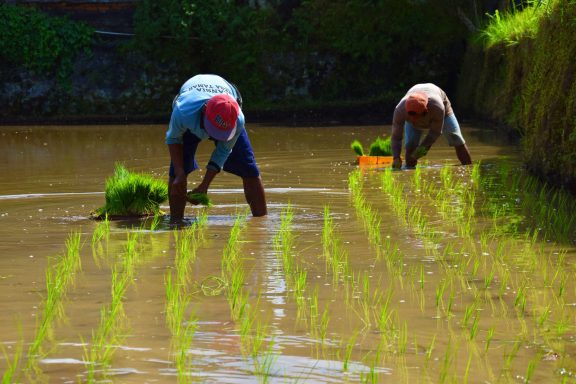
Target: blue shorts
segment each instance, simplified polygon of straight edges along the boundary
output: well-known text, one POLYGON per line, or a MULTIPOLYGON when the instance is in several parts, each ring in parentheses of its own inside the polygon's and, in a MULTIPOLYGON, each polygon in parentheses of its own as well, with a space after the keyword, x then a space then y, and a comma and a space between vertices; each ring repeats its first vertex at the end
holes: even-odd
MULTIPOLYGON (((223 166, 223 170, 240 177, 259 177, 260 173, 256 163, 252 147, 245 129, 238 138, 233 148, 231 153, 223 166)), ((183 160, 185 173, 188 174, 199 168, 195 158, 195 154, 197 149, 198 143, 202 140, 187 130, 183 136, 183 160)), ((170 178, 175 176, 172 162, 169 171, 170 178)))
MULTIPOLYGON (((442 135, 446 138, 450 146, 457 146, 464 145, 465 141, 462 135, 456 116, 453 114, 445 117, 442 131, 442 135)), ((410 122, 406 121, 404 125, 405 131, 405 148, 416 148, 420 143, 422 134, 424 130, 415 128, 413 126, 410 122)))

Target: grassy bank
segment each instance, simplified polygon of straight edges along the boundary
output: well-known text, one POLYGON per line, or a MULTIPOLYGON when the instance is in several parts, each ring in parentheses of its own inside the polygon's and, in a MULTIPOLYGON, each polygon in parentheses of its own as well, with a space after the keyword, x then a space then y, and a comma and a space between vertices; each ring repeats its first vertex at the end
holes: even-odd
POLYGON ((574 80, 576 65, 572 58, 576 56, 576 3, 568 0, 537 2, 521 10, 511 10, 505 14, 495 14, 478 36, 480 43, 471 47, 464 63, 458 95, 458 103, 466 112, 501 123, 508 129, 518 131, 522 136, 525 164, 536 174, 558 185, 565 186, 576 194, 576 119, 574 115, 576 108, 576 84, 574 80))

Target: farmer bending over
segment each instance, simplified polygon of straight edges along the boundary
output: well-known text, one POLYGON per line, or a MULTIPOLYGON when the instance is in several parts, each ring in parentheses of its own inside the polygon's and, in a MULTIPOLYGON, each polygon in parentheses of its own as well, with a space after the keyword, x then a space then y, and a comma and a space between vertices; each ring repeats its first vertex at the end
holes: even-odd
POLYGON ((458 158, 463 165, 471 164, 471 157, 460 130, 459 125, 445 92, 437 86, 431 83, 416 85, 409 89, 394 110, 391 142, 394 168, 401 168, 402 162, 401 156, 402 141, 405 130, 406 136, 405 144, 406 156, 406 166, 411 167, 416 166, 418 159, 426 155, 431 147, 440 135, 444 135, 449 145, 454 147, 458 158), (424 129, 428 130, 426 137, 421 141, 422 134, 424 129))
MULTIPOLYGON (((171 221, 176 222, 183 218, 187 197, 187 174, 199 168, 195 158, 198 143, 206 138, 215 142, 215 148, 207 165, 203 180, 192 192, 197 193, 206 193, 214 177, 222 170, 236 175, 242 178, 245 196, 253 216, 263 216, 267 214, 267 208, 264 189, 251 144, 246 131, 244 116, 241 110, 242 100, 238 89, 219 75, 195 75, 184 83, 174 100, 171 118, 165 141, 168 146, 171 160, 169 179, 169 198, 171 221)), ((197 204, 196 200, 190 203, 197 204)))

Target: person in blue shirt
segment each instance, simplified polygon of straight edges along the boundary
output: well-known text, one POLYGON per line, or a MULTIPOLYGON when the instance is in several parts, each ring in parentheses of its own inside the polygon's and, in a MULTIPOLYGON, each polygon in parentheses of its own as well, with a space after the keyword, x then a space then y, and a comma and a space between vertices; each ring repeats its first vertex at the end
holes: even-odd
MULTIPOLYGON (((218 75, 202 74, 191 78, 183 84, 173 103, 173 109, 165 141, 168 147, 171 160, 169 178, 169 198, 171 221, 176 222, 182 220, 187 200, 187 174, 199 168, 195 158, 196 149, 200 141, 207 139, 214 141, 215 147, 210 158, 202 182, 191 192, 196 193, 206 193, 215 176, 222 170, 236 175, 242 178, 245 196, 253 216, 263 216, 267 214, 267 208, 264 189, 259 169, 256 163, 252 147, 245 128, 245 120, 241 109, 242 99, 237 87, 218 75)), ((193 205, 198 202, 190 201, 193 205)))

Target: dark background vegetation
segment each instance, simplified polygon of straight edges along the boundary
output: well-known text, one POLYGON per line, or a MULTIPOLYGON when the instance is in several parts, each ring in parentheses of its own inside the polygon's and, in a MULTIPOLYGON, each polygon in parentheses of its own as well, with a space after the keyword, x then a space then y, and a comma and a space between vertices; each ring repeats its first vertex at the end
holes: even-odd
POLYGON ((389 0, 369 1, 315 0, 235 1, 143 0, 121 2, 63 2, 31 1, 0 5, 0 42, 2 93, 1 113, 4 120, 107 120, 112 121, 163 120, 169 113, 171 99, 185 80, 197 73, 217 73, 236 83, 244 94, 246 114, 257 120, 310 121, 386 121, 397 99, 412 85, 419 82, 435 82, 450 94, 454 91, 469 36, 474 26, 480 25, 483 14, 499 5, 495 1, 417 0, 389 0), (123 15, 113 24, 103 24, 102 19, 114 20, 114 15, 123 15), (127 35, 101 34, 102 29, 127 35), (89 22, 79 24, 71 20, 89 22))

